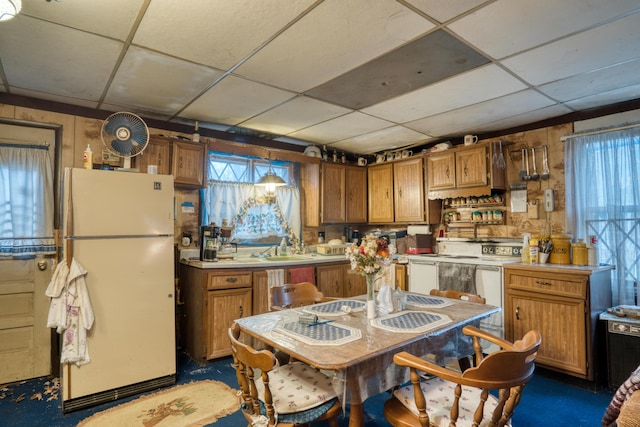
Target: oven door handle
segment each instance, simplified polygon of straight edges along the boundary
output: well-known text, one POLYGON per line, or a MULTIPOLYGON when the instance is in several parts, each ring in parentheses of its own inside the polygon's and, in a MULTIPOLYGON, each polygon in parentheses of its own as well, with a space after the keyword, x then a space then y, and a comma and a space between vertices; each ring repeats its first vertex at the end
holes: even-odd
POLYGON ((476 268, 478 270, 497 271, 501 271, 501 267, 493 266, 481 265, 477 265, 476 268))
POLYGON ((418 265, 437 265, 438 263, 434 261, 413 260, 412 260, 409 262, 411 266, 411 264, 418 265))

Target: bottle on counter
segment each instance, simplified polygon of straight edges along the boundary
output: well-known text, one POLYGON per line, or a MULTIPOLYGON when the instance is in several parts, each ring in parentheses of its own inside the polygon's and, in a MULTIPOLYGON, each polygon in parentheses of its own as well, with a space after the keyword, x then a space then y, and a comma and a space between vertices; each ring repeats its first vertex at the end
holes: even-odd
POLYGON ((286 239, 287 238, 283 237, 280 244, 280 256, 286 256, 287 254, 287 244, 286 239))
POLYGON ((88 143, 87 147, 83 153, 83 165, 84 169, 88 169, 89 170, 93 169, 93 153, 91 148, 89 144, 88 143))
POLYGON ((597 239, 595 235, 588 235, 587 238, 588 266, 598 266, 597 246, 596 248, 597 239))
POLYGON ((530 239, 529 241, 529 245, 530 259, 529 261, 531 264, 538 263, 538 257, 539 251, 538 240, 536 239, 530 239))

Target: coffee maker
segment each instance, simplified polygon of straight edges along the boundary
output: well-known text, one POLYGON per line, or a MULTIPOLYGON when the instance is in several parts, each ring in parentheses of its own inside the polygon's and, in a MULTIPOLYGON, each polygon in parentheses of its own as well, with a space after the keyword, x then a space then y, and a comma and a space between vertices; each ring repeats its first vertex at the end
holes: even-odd
POLYGON ((216 226, 214 222, 210 225, 201 227, 200 242, 200 261, 217 261, 217 253, 219 246, 220 227, 216 226))

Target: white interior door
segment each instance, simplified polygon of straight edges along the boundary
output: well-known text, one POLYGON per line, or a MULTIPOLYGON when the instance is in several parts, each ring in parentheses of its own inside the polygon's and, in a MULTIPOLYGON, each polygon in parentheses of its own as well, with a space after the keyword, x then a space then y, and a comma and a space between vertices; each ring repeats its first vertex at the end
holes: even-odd
POLYGON ((23 260, 0 260, 0 367, 0 384, 49 375, 51 371, 51 330, 46 327, 49 299, 45 294, 52 272, 51 259, 34 259, 23 260))

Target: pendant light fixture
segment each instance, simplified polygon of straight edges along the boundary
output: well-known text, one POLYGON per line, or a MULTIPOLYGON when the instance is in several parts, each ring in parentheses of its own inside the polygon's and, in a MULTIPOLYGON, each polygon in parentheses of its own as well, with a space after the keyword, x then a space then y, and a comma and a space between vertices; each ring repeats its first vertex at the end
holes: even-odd
POLYGON ((266 174, 261 177, 255 185, 265 187, 266 192, 268 200, 275 200, 275 187, 280 186, 286 185, 286 182, 280 177, 274 173, 271 162, 271 160, 269 157, 269 169, 266 174))
POLYGON ((22 6, 22 0, 0 0, 0 22, 9 20, 13 18, 20 13, 22 6))

